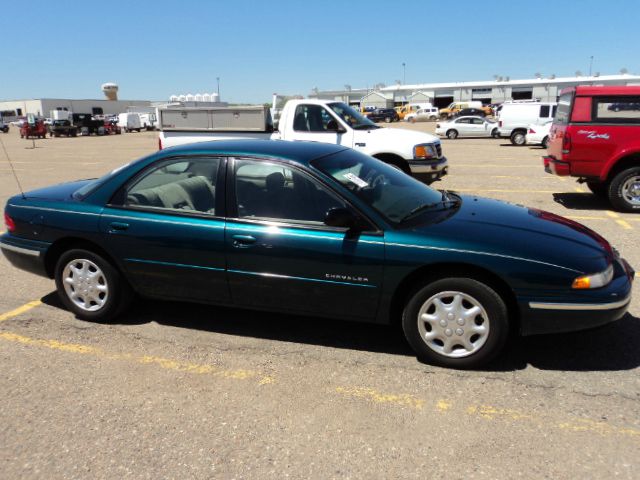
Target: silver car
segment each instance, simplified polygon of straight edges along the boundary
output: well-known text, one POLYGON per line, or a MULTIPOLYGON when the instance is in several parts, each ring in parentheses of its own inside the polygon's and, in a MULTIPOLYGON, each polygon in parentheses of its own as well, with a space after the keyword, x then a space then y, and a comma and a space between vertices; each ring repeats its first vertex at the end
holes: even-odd
POLYGON ((475 116, 463 116, 447 121, 437 122, 435 133, 440 136, 445 136, 450 139, 455 139, 459 137, 498 137, 498 124, 494 121, 483 117, 475 116))

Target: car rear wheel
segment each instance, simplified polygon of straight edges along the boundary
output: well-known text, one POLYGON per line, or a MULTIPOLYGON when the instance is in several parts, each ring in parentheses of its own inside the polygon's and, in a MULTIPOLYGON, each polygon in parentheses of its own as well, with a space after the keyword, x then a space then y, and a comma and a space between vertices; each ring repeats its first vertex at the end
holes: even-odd
POLYGON ((494 138, 499 138, 499 132, 497 128, 494 128, 491 133, 491 137, 494 138))
POLYGON ((525 145, 526 141, 526 135, 525 131, 521 130, 515 130, 511 135, 510 140, 512 144, 517 146, 521 146, 525 145))
POLYGON ((128 306, 132 298, 132 291, 128 284, 111 264, 101 256, 90 251, 82 249, 72 249, 62 254, 56 265, 55 274, 56 285, 59 296, 67 308, 80 318, 92 321, 104 321, 113 319, 128 306))
POLYGON ((384 119, 385 123, 391 123, 392 119, 391 117, 385 117, 384 119))
POLYGON ((545 136, 542 141, 542 147, 547 150, 549 142, 549 137, 547 136, 545 136))
POLYGON ((498 293, 485 283, 469 278, 446 278, 431 283, 418 290, 411 296, 404 309, 402 321, 403 329, 407 340, 419 357, 426 362, 453 368, 476 368, 486 363, 497 355, 506 342, 508 331, 508 315, 505 303, 498 293))
POLYGON ((615 176, 610 182, 608 190, 608 196, 611 203, 616 209, 625 212, 640 212, 640 167, 633 167, 622 171, 615 176))
POLYGON ((457 131, 452 129, 452 130, 447 131, 446 136, 450 139, 455 139, 458 137, 458 133, 457 131))

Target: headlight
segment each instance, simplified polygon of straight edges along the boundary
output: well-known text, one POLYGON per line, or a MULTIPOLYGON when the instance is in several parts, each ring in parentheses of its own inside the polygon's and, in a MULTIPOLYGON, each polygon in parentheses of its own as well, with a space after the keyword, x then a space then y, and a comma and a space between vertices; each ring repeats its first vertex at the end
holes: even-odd
POLYGON ((435 146, 428 144, 424 144, 422 145, 418 145, 414 146, 413 153, 413 157, 416 159, 426 159, 431 158, 437 156, 435 146))
POLYGON ((573 289, 593 289, 602 287, 610 283, 613 277, 613 273, 614 269, 611 263, 604 271, 596 274, 582 276, 575 279, 572 286, 573 289))

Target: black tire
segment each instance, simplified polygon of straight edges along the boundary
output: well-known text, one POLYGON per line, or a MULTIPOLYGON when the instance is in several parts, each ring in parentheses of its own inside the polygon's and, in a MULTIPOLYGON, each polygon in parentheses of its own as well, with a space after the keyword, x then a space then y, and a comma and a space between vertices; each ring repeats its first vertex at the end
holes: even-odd
POLYGON ((608 187, 606 183, 589 182, 585 182, 590 191, 594 194, 598 196, 606 197, 608 192, 608 187))
MULTIPOLYGON (((507 339, 509 330, 508 313, 504 300, 489 285, 471 278, 455 277, 437 280, 417 290, 410 296, 403 312, 402 322, 403 330, 408 341, 420 359, 429 363, 452 368, 477 368, 487 363, 501 351, 507 339), (452 351, 449 355, 436 350, 445 348, 444 342, 437 337, 429 341, 423 338, 420 324, 425 326, 423 331, 427 334, 433 331, 428 322, 420 319, 423 314, 429 315, 430 309, 427 307, 436 296, 440 295, 443 300, 451 298, 452 302, 443 302, 447 308, 453 304, 454 294, 462 294, 461 308, 468 309, 470 305, 480 305, 480 310, 485 312, 476 314, 472 319, 457 318, 449 315, 438 322, 443 328, 443 339, 445 334, 454 339, 453 343, 464 336, 464 330, 470 326, 476 328, 483 326, 489 331, 484 334, 476 333, 469 336, 469 345, 473 346, 470 353, 464 349, 461 343, 452 345, 452 351)), ((437 318, 436 308, 430 315, 437 318)))
POLYGON ((385 123, 390 123, 392 122, 392 118, 390 117, 385 117, 384 119, 385 123))
POLYGON ((494 138, 499 138, 499 132, 498 128, 494 128, 491 133, 491 137, 494 138))
MULTIPOLYGON (((131 287, 114 266, 98 254, 85 249, 72 249, 62 254, 58 260, 55 270, 55 280, 58 294, 65 306, 79 318, 90 321, 109 321, 114 319, 129 306, 133 297, 131 287), (79 266, 84 262, 89 262, 99 269, 100 275, 97 281, 106 286, 106 298, 103 305, 92 311, 81 307, 72 300, 65 287, 65 268, 75 261, 79 266)), ((67 278, 73 278, 76 274, 71 272, 67 278)), ((96 289, 89 293, 101 294, 96 289)), ((89 308, 95 308, 89 301, 89 308)), ((78 275, 79 281, 81 282, 83 277, 78 275)), ((68 287, 76 291, 74 286, 68 287)), ((88 290, 92 287, 85 285, 88 290)), ((83 299, 87 303, 88 297, 83 299)), ((96 273, 90 270, 86 272, 96 273)))
POLYGON ((547 136, 545 136, 542 141, 542 148, 547 149, 548 147, 549 141, 549 137, 547 136))
POLYGON ((616 210, 624 212, 640 212, 640 193, 638 190, 640 183, 640 167, 632 167, 624 170, 615 175, 609 184, 608 193, 609 200, 616 210))
POLYGON ((516 146, 524 146, 526 143, 526 131, 522 130, 516 130, 511 133, 510 139, 511 143, 516 146))
POLYGON ((454 129, 450 129, 452 130, 448 130, 446 133, 447 138, 454 140, 455 139, 458 137, 458 132, 454 129))

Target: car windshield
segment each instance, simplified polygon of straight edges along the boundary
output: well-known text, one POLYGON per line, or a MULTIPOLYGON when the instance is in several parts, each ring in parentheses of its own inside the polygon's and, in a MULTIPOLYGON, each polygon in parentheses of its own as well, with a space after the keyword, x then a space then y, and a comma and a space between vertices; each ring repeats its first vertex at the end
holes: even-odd
POLYGON ((354 129, 373 129, 380 128, 374 123, 346 104, 341 102, 327 104, 329 105, 327 106, 344 121, 354 129))
POLYGON ((448 203, 443 201, 444 195, 440 192, 429 187, 397 169, 376 159, 352 150, 346 150, 340 153, 320 158, 311 162, 312 166, 334 179, 358 198, 376 211, 391 223, 396 224, 402 223, 429 209, 443 207, 448 203))

